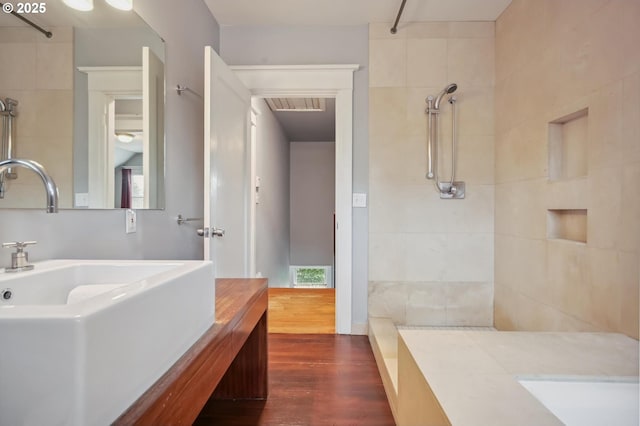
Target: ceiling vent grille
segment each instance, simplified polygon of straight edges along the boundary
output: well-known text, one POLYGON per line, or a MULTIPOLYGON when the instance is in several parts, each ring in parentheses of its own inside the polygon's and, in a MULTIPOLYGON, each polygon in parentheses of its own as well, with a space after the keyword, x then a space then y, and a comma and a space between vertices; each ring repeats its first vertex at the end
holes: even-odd
POLYGON ((266 98, 265 100, 272 111, 289 111, 302 112, 325 111, 325 98, 266 98))

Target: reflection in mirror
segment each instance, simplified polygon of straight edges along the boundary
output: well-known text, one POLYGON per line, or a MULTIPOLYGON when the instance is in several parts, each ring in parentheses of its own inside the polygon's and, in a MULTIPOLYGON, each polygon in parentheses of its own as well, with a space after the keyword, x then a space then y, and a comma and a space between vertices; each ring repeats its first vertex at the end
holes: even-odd
MULTIPOLYGON (((0 100, 15 100, 10 128, 4 118, 0 121, 0 135, 12 134, 13 157, 28 158, 42 163, 59 186, 60 208, 142 208, 159 209, 164 207, 164 42, 134 11, 124 12, 111 8, 104 2, 94 2, 94 11, 78 13, 57 0, 48 2, 46 13, 27 17, 53 33, 53 38, 47 38, 15 17, 0 13, 0 55, 4 68, 0 75, 0 100)), ((31 174, 13 170, 16 175, 0 176, 0 208, 42 208, 41 184, 31 174)), ((0 150, 0 158, 6 158, 6 150, 0 150)))

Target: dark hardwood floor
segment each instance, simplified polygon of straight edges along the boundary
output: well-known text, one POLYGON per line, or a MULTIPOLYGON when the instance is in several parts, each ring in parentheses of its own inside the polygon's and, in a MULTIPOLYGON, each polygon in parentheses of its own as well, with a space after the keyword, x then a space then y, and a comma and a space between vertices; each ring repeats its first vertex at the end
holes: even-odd
POLYGON ((270 334, 268 338, 269 350, 269 396, 266 401, 246 400, 236 401, 210 400, 200 414, 194 425, 239 425, 243 426, 266 425, 298 425, 303 426, 340 425, 393 426, 394 422, 367 336, 295 334, 270 334))

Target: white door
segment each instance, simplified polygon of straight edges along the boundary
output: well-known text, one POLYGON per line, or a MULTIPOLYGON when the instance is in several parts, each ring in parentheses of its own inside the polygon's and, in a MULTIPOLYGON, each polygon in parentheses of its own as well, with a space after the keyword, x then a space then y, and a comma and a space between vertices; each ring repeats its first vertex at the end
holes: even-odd
POLYGON ((109 120, 115 120, 115 112, 113 102, 117 99, 132 99, 139 98, 142 93, 142 68, 135 66, 127 67, 116 66, 112 67, 78 67, 79 71, 87 74, 88 86, 88 172, 89 208, 114 208, 113 147, 115 123, 109 120))
POLYGON ((215 277, 247 277, 249 273, 249 207, 250 193, 249 179, 250 169, 249 165, 251 95, 249 91, 211 47, 207 46, 205 50, 205 119, 204 164, 205 176, 204 189, 205 207, 204 218, 205 236, 204 247, 205 259, 214 261, 215 277))
POLYGON ((164 155, 164 64, 146 45, 142 51, 143 70, 142 74, 143 82, 142 86, 143 96, 143 163, 144 185, 144 208, 159 208, 164 205, 164 187, 163 183, 164 155))

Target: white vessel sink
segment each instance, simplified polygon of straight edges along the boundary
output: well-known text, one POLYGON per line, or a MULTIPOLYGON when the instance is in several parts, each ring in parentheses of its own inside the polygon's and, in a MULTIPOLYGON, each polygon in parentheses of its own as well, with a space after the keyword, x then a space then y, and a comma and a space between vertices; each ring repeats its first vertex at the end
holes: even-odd
POLYGON ((212 265, 207 261, 134 261, 54 260, 37 263, 33 271, 14 273, 0 272, 0 425, 109 425, 164 373, 215 321, 215 287, 212 265))

